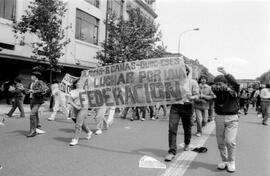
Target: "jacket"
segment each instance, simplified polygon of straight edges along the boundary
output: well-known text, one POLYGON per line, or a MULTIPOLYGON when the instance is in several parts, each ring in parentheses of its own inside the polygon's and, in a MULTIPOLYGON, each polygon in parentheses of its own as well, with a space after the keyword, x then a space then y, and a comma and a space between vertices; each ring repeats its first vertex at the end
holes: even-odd
POLYGON ((214 82, 216 83, 212 86, 212 90, 216 96, 215 103, 215 110, 216 114, 221 115, 233 115, 238 114, 239 109, 238 94, 240 86, 232 75, 228 74, 223 76, 225 77, 226 81, 227 79, 226 83, 222 82, 214 82))

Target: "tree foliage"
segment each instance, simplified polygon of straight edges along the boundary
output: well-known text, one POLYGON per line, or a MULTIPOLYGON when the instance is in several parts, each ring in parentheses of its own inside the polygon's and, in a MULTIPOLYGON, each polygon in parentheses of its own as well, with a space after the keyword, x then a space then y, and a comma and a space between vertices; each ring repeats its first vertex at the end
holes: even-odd
POLYGON ((65 54, 62 51, 63 47, 70 41, 68 40, 64 40, 65 34, 65 30, 69 27, 63 28, 62 23, 62 19, 66 11, 65 4, 60 0, 35 0, 30 2, 30 5, 29 5, 25 15, 22 16, 21 20, 17 22, 15 20, 13 27, 15 34, 15 36, 21 40, 21 44, 24 44, 25 34, 30 33, 34 34, 40 39, 37 41, 32 41, 31 45, 33 49, 33 54, 32 58, 49 63, 49 69, 54 71, 59 70, 60 66, 58 62, 59 58, 65 54))
POLYGON ((158 25, 156 25, 154 21, 148 18, 143 14, 139 8, 132 8, 127 11, 129 17, 127 20, 121 19, 116 19, 115 15, 111 14, 107 22, 107 31, 108 33, 107 42, 103 43, 103 50, 97 53, 97 57, 101 62, 102 65, 106 65, 115 63, 119 63, 129 61, 139 60, 156 57, 162 57, 162 55, 166 54, 166 47, 162 45, 157 46, 155 43, 160 41, 161 35, 158 30, 158 25))
POLYGON ((264 73, 259 77, 256 79, 260 81, 260 83, 265 84, 270 84, 270 70, 268 70, 268 71, 264 73))

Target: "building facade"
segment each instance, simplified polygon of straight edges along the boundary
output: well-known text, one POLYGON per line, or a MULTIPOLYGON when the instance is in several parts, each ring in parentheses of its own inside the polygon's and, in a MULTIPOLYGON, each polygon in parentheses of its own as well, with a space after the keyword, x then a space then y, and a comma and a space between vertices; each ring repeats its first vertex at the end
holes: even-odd
MULTIPOLYGON (((63 27, 70 26, 64 36, 71 41, 64 49, 64 56, 60 58, 59 63, 63 66, 62 73, 58 76, 60 80, 65 73, 69 73, 76 76, 80 76, 81 70, 94 68, 98 66, 98 60, 95 59, 96 53, 102 49, 100 45, 104 42, 106 34, 106 27, 105 22, 109 11, 113 11, 119 17, 127 18, 126 10, 131 7, 138 7, 143 11, 145 15, 154 20, 157 16, 154 10, 155 0, 63 0, 66 4, 67 11, 63 20, 63 27)), ((31 70, 35 65, 41 65, 31 58, 32 53, 31 42, 38 40, 37 36, 28 33, 25 37, 25 45, 21 45, 20 42, 15 39, 12 27, 12 20, 19 21, 21 17, 25 12, 31 0, 0 0, 0 84, 7 80, 12 80, 16 77, 22 77, 25 84, 30 81, 30 74, 31 70)))

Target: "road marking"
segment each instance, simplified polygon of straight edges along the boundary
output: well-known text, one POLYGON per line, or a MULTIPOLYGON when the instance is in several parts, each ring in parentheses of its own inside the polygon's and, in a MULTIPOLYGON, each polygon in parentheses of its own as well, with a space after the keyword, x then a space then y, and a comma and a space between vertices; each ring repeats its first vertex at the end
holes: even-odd
MULTIPOLYGON (((189 151, 184 151, 186 152, 182 152, 168 168, 165 172, 160 175, 163 176, 183 176, 186 171, 190 165, 193 160, 194 160, 198 153, 197 152, 189 151)), ((199 147, 203 146, 206 141, 215 128, 215 124, 213 120, 212 122, 208 123, 204 130, 204 134, 200 137, 196 137, 195 139, 191 141, 191 145, 192 145, 195 147, 199 147)))

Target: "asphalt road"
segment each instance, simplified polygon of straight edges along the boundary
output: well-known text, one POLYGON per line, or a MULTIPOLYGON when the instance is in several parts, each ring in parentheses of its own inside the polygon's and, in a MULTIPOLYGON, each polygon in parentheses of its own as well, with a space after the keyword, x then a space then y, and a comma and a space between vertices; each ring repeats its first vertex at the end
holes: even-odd
MULTIPOLYGON (((29 118, 19 119, 7 119, 6 126, 0 126, 0 162, 4 168, 0 172, 0 176, 72 176, 76 175, 85 176, 155 176, 164 175, 166 169, 159 169, 139 168, 139 160, 145 155, 150 156, 162 162, 169 168, 175 165, 176 161, 170 163, 164 163, 162 158, 167 154, 168 146, 167 136, 168 132, 168 120, 159 120, 155 121, 149 120, 143 121, 132 121, 116 118, 112 127, 101 135, 93 135, 91 141, 83 138, 87 135, 83 132, 78 146, 70 147, 69 143, 73 135, 74 129, 74 125, 72 121, 67 120, 62 116, 53 122, 48 122, 46 118, 50 114, 47 112, 42 115, 41 121, 42 127, 48 133, 32 138, 26 138, 25 135, 28 131, 29 127, 29 118)), ((270 131, 268 126, 261 125, 261 121, 254 112, 240 118, 240 124, 237 157, 237 171, 233 174, 229 174, 225 171, 221 172, 216 170, 216 165, 219 161, 219 156, 216 143, 214 130, 209 134, 204 145, 208 148, 208 152, 196 155, 195 159, 191 161, 183 175, 188 176, 232 175, 247 176, 269 176, 270 156, 269 148, 270 144, 269 135, 270 131)), ((178 144, 183 143, 183 133, 182 126, 179 126, 178 144)), ((89 118, 87 121, 94 132, 95 127, 95 121, 89 118)), ((186 153, 179 147, 179 156, 186 153)), ((192 136, 192 141, 198 140, 196 136, 192 136)), ((191 151, 185 155, 193 155, 191 151)), ((192 133, 196 132, 195 126, 192 133)), ((180 164, 178 169, 182 167, 180 164)))

